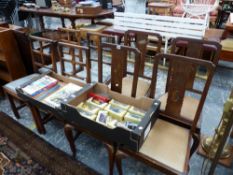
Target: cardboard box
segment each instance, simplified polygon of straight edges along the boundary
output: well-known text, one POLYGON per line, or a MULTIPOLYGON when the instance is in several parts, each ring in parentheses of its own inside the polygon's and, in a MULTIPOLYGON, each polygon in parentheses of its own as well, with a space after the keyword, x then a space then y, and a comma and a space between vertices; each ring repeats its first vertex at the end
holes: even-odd
POLYGON ((78 128, 82 131, 86 132, 85 131, 104 141, 115 143, 121 146, 126 147, 135 151, 138 151, 143 143, 155 122, 157 118, 159 109, 160 103, 159 101, 144 97, 137 99, 126 96, 110 90, 107 85, 99 83, 94 84, 90 84, 89 86, 84 87, 77 97, 66 104, 62 104, 61 106, 64 119, 78 128), (123 103, 134 106, 143 110, 147 111, 144 117, 138 125, 135 130, 129 130, 121 127, 117 127, 112 129, 101 124, 97 122, 81 116, 76 107, 79 103, 86 101, 90 92, 104 95, 123 103))

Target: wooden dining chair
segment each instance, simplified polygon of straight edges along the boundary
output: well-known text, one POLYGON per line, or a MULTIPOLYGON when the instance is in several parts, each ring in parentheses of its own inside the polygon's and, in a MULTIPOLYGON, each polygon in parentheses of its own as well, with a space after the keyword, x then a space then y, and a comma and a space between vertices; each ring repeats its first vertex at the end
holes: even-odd
POLYGON ((45 72, 49 70, 53 70, 55 73, 57 70, 56 65, 55 52, 55 48, 56 42, 52 40, 43 38, 41 37, 33 36, 29 36, 30 41, 31 55, 32 59, 33 69, 35 73, 28 75, 10 82, 4 85, 3 89, 9 100, 11 107, 12 110, 16 118, 19 119, 20 117, 18 110, 19 110, 27 105, 26 104, 24 100, 17 95, 16 88, 27 82, 33 78, 39 75, 37 72, 45 72), (21 105, 16 105, 16 101, 17 101, 21 102, 19 104, 21 105))
POLYGON ((143 96, 152 96, 151 85, 150 80, 146 81, 139 78, 140 59, 141 55, 140 51, 136 48, 120 45, 108 43, 102 43, 101 46, 101 54, 103 50, 104 49, 108 49, 111 53, 111 80, 110 78, 111 86, 111 90, 118 92, 125 95, 134 97, 139 98, 143 96), (128 61, 127 58, 129 54, 134 55, 135 62, 133 64, 128 61), (129 68, 133 69, 133 71, 130 71, 129 68))
POLYGON ((214 65, 217 65, 219 60, 221 49, 222 47, 220 43, 216 41, 210 41, 202 39, 196 39, 180 37, 176 37, 172 42, 171 53, 173 54, 177 54, 191 57, 195 58, 200 59, 211 61, 214 65))
POLYGON ((48 70, 52 70, 55 72, 57 72, 57 62, 58 62, 56 50, 56 41, 47 38, 36 36, 31 35, 29 36, 30 40, 30 44, 32 59, 33 68, 34 72, 43 71, 41 72, 48 70))
POLYGON ((135 45, 136 49, 137 47, 141 53, 140 67, 139 71, 139 75, 144 78, 150 79, 152 78, 145 75, 144 74, 145 63, 146 63, 147 52, 150 51, 154 52, 154 55, 158 53, 160 53, 162 44, 162 37, 161 35, 156 33, 139 31, 133 30, 129 30, 125 33, 124 40, 124 45, 131 46, 135 45), (133 43, 132 41, 132 35, 134 39, 133 43))
POLYGON ((85 83, 89 83, 91 82, 91 78, 90 61, 89 48, 87 47, 69 43, 62 42, 58 42, 58 50, 61 69, 61 74, 66 76, 76 78, 80 80, 87 82, 85 83), (80 52, 82 52, 82 55, 85 56, 85 59, 80 59, 80 52), (69 50, 69 52, 66 51, 69 50))
POLYGON ((161 116, 156 120, 142 146, 138 152, 133 151, 120 146, 116 154, 116 162, 119 174, 122 174, 122 159, 130 155, 131 156, 157 169, 166 174, 187 174, 189 169, 189 162, 190 158, 196 149, 199 143, 199 135, 195 132, 197 123, 205 100, 212 77, 214 69, 214 64, 208 61, 195 59, 190 57, 168 54, 160 54, 155 56, 153 72, 153 80, 155 84, 158 71, 158 62, 165 58, 169 61, 169 66, 166 90, 166 94, 160 98, 161 104, 160 110, 164 112, 160 114, 169 116, 169 118, 165 118, 161 116), (200 94, 200 99, 197 105, 193 100, 194 97, 185 95, 189 90, 185 86, 189 79, 190 66, 194 66, 204 66, 209 69, 210 74, 209 75, 206 82, 203 87, 203 92, 196 90, 196 93, 200 94), (179 119, 184 120, 186 114, 190 114, 194 117, 190 127, 179 122, 175 122, 179 119), (189 104, 184 102, 188 100, 189 104))
POLYGON ((118 38, 117 37, 117 36, 105 34, 97 32, 88 32, 87 35, 87 46, 89 47, 90 57, 92 62, 97 62, 98 69, 98 82, 105 82, 107 79, 108 75, 103 75, 103 67, 104 65, 109 66, 111 65, 111 62, 107 60, 105 60, 105 56, 107 58, 109 53, 106 49, 102 56, 101 49, 101 43, 105 42, 112 43, 116 43, 118 38), (103 55, 103 60, 102 58, 103 55), (103 77, 104 76, 106 77, 103 77))

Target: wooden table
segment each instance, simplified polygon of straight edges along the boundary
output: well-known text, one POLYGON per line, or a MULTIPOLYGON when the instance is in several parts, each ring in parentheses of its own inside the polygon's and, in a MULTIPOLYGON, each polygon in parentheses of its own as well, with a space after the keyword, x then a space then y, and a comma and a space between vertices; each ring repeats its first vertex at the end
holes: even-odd
POLYGON ((40 25, 42 30, 44 30, 44 23, 43 18, 44 16, 55 17, 61 18, 63 28, 65 25, 64 19, 68 18, 71 22, 72 27, 75 28, 75 20, 78 19, 91 19, 92 23, 94 23, 94 20, 97 18, 112 16, 114 12, 114 10, 112 9, 107 10, 103 9, 100 13, 94 14, 76 14, 74 7, 70 12, 66 12, 54 11, 50 8, 48 9, 40 9, 34 8, 20 7, 19 10, 20 12, 29 13, 29 15, 35 15, 39 17, 40 25))
POLYGON ((148 4, 149 14, 155 14, 164 15, 168 16, 166 15, 171 15, 171 9, 173 5, 174 4, 162 2, 153 2, 148 4))

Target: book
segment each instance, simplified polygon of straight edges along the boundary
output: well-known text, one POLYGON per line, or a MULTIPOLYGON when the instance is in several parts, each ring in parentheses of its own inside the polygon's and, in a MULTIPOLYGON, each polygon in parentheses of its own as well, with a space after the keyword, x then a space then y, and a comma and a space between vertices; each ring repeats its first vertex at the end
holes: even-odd
POLYGON ((49 89, 56 85, 58 82, 58 80, 47 75, 44 76, 40 78, 41 79, 36 80, 30 84, 22 88, 22 90, 26 93, 31 96, 33 96, 37 95, 45 90, 49 89))
POLYGON ((55 107, 59 108, 61 104, 62 103, 66 103, 72 99, 76 97, 76 95, 75 95, 82 87, 72 83, 68 83, 61 88, 56 91, 47 97, 43 100, 42 101, 47 104, 51 106, 51 107, 55 107))
POLYGON ((97 114, 97 113, 100 109, 100 108, 96 106, 86 102, 82 102, 75 108, 80 109, 81 109, 88 112, 93 114, 97 114))
POLYGON ((108 104, 108 103, 101 101, 92 97, 90 98, 85 102, 88 103, 102 109, 106 107, 108 104))
POLYGON ((130 105, 125 104, 113 99, 109 102, 109 103, 113 105, 117 106, 125 110, 128 110, 130 106, 130 105))

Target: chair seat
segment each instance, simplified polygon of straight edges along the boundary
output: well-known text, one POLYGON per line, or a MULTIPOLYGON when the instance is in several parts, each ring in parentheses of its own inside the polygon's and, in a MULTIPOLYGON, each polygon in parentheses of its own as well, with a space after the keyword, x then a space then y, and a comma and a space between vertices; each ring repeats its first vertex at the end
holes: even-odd
POLYGON ((13 93, 16 93, 16 88, 20 87, 20 86, 29 81, 33 78, 34 78, 40 74, 35 73, 34 74, 28 75, 24 77, 18 79, 10 82, 4 85, 3 89, 4 87, 4 89, 13 93))
MULTIPOLYGON (((145 96, 148 91, 150 87, 150 85, 149 81, 148 81, 144 79, 139 78, 138 81, 136 94, 136 98, 139 98, 145 96)), ((133 76, 127 76, 122 79, 122 94, 127 96, 131 96, 132 87, 133 81, 133 76)))
POLYGON ((231 39, 227 38, 227 39, 221 41, 222 49, 222 50, 226 51, 230 51, 233 52, 233 39, 231 39))
POLYGON ((176 125, 165 121, 158 118, 145 141, 139 151, 141 153, 145 155, 145 156, 157 161, 162 164, 169 167, 170 168, 181 173, 185 172, 186 168, 186 159, 188 155, 189 157, 189 148, 188 150, 189 144, 190 134, 189 130, 176 125))
MULTIPOLYGON (((183 118, 188 120, 189 121, 193 121, 195 117, 196 112, 199 104, 199 100, 198 100, 194 98, 189 96, 185 96, 183 102, 183 104, 181 110, 180 116, 183 118)), ((165 111, 166 106, 167 102, 168 94, 166 93, 158 99, 161 101, 160 110, 161 112, 165 111)))

